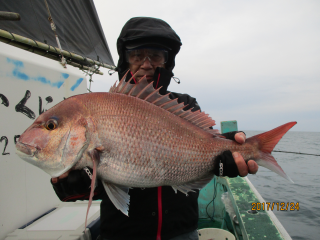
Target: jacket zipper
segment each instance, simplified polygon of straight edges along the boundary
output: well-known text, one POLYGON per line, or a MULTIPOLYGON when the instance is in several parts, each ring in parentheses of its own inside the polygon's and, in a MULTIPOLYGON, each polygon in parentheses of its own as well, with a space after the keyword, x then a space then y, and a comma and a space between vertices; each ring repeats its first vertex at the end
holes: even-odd
POLYGON ((162 186, 158 187, 158 227, 157 236, 156 240, 161 240, 161 236, 162 222, 162 187, 160 187, 162 186))
POLYGON ((137 82, 133 76, 133 74, 130 70, 130 73, 132 77, 132 79, 136 85, 137 82))
POLYGON ((159 72, 158 77, 155 89, 158 89, 158 86, 160 77, 160 73, 159 72))

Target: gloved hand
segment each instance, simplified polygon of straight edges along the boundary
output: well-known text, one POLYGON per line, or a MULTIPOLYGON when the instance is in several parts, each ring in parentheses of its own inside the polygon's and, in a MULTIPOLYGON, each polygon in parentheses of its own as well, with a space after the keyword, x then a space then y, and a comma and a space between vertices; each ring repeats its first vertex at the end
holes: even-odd
POLYGON ((233 132, 229 132, 222 134, 221 135, 225 137, 227 137, 225 138, 231 140, 236 141, 235 136, 236 134, 241 132, 245 134, 243 131, 231 131, 233 132))
MULTIPOLYGON (((220 176, 237 177, 238 175, 243 176, 247 176, 248 172, 252 173, 256 173, 258 169, 258 165, 252 160, 248 160, 248 166, 247 164, 243 159, 241 155, 238 155, 237 160, 236 162, 235 159, 235 155, 232 154, 231 151, 227 150, 220 155, 216 157, 214 164, 214 174, 218 176, 220 176), (220 163, 222 163, 222 170, 220 167, 220 163), (239 174, 239 169, 241 170, 239 174)), ((229 132, 224 134, 220 134, 222 135, 228 139, 236 141, 235 135, 240 132, 237 131, 233 131, 235 132, 229 132)), ((245 139, 243 139, 243 142, 237 141, 239 143, 243 143, 245 139)))
POLYGON ((214 164, 214 174, 217 176, 227 176, 231 178, 233 177, 237 177, 239 174, 239 172, 237 166, 233 157, 231 151, 227 150, 228 151, 225 151, 221 154, 216 157, 214 164), (220 167, 220 163, 222 163, 223 164, 221 170, 220 167))
MULTIPOLYGON (((58 179, 51 179, 51 183, 53 188, 60 200, 65 202, 67 201, 86 200, 89 198, 90 192, 92 173, 92 169, 87 167, 86 167, 81 170, 77 170, 71 171, 69 173, 66 177, 58 179)), ((93 200, 101 199, 105 193, 103 186, 100 180, 97 179, 93 200)))

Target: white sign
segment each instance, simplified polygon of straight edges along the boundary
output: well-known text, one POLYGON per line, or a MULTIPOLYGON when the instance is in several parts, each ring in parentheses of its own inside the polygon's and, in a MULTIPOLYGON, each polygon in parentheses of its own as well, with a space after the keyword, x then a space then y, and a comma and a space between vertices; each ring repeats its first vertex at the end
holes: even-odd
MULTIPOLYGON (((52 230, 56 231, 61 230, 59 231, 68 230, 77 230, 80 226, 84 224, 84 220, 83 216, 85 216, 87 211, 87 206, 79 206, 77 207, 73 206, 70 207, 63 207, 54 211, 54 212, 47 217, 31 226, 27 231, 52 231, 52 230)), ((100 211, 100 206, 91 206, 88 215, 88 220, 95 214, 100 211)))
POLYGON ((85 76, 79 69, 69 66, 65 69, 59 62, 25 51, 0 42, 0 189, 1 193, 0 198, 0 239, 3 239, 8 233, 21 226, 55 206, 59 201, 52 188, 50 181, 50 176, 41 170, 25 162, 15 154, 15 142, 19 137, 33 122, 39 115, 59 102, 73 95, 85 93, 87 90, 87 84, 85 76))

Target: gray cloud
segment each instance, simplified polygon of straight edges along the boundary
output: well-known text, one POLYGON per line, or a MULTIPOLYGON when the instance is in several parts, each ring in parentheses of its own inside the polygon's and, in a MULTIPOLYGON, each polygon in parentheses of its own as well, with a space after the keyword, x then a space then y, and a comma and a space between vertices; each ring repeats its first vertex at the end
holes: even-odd
MULTIPOLYGON (((139 16, 150 16, 160 18, 168 22, 182 39, 183 46, 176 60, 175 76, 181 78, 181 85, 172 82, 169 89, 173 91, 187 93, 197 98, 202 109, 211 115, 217 122, 237 119, 239 128, 247 130, 267 130, 292 120, 299 120, 298 125, 292 130, 307 131, 320 131, 320 67, 320 14, 320 2, 316 0, 294 1, 290 0, 274 1, 162 1, 158 3, 147 1, 102 1, 94 0, 114 60, 117 63, 116 40, 125 22, 132 17, 139 16)), ((93 91, 108 90, 117 78, 116 73, 111 77, 106 74, 102 77, 94 76, 93 91)))

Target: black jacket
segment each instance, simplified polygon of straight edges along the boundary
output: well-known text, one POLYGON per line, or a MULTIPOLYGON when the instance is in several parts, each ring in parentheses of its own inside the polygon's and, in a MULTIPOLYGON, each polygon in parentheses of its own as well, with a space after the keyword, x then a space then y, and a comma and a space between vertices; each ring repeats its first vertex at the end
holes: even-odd
MULTIPOLYGON (((179 235, 193 231, 198 228, 198 199, 199 191, 191 192, 187 196, 178 191, 177 195, 170 185, 158 188, 149 188, 143 189, 135 188, 129 190, 130 200, 129 217, 125 216, 122 212, 116 209, 106 194, 103 194, 101 206, 101 222, 100 233, 103 238, 114 240, 132 239, 133 240, 156 239, 159 229, 161 229, 161 239, 163 240, 172 238, 179 235), (161 210, 162 218, 159 218, 159 204, 161 205, 162 211, 161 210)), ((195 99, 187 94, 181 94, 172 92, 170 95, 171 98, 178 98, 178 102, 183 102, 188 105, 185 109, 193 108, 192 112, 201 109, 195 99)))
POLYGON ((101 204, 101 237, 112 240, 133 239, 142 240, 157 239, 157 235, 160 223, 161 221, 161 240, 169 239, 174 237, 197 229, 198 223, 198 204, 197 200, 199 192, 191 193, 187 196, 179 192, 176 195, 171 187, 160 187, 161 190, 162 220, 159 219, 159 188, 133 189, 129 189, 130 198, 129 217, 125 216, 122 212, 116 209, 106 195, 101 204))
MULTIPOLYGON (((98 185, 95 191, 94 200, 102 199, 101 206, 100 223, 100 235, 104 238, 112 240, 137 239, 141 240, 146 239, 156 239, 159 229, 161 229, 161 240, 169 239, 174 237, 197 229, 198 219, 198 199, 199 191, 191 192, 187 196, 178 191, 176 195, 171 186, 166 186, 159 188, 148 188, 144 189, 136 188, 129 190, 130 200, 129 213, 129 217, 125 216, 122 212, 116 209, 104 190, 102 183, 98 180, 98 185), (159 220, 159 211, 163 216, 159 220), (160 203, 162 211, 158 208, 160 203)), ((88 199, 90 193, 89 188, 91 180, 87 176, 84 170, 77 170, 71 172, 68 177, 52 185, 55 191, 61 201, 72 201, 88 199)), ((182 94, 171 92, 170 98, 178 98, 178 102, 183 102, 188 105, 185 109, 193 108, 193 111, 200 109, 195 99, 187 94, 182 94)))
POLYGON ((175 56, 179 51, 182 44, 180 38, 170 26, 170 25, 161 19, 144 17, 137 17, 129 20, 124 26, 117 41, 117 49, 119 57, 117 68, 120 80, 128 70, 128 64, 125 57, 126 44, 141 43, 158 43, 164 45, 169 48, 168 53, 168 59, 165 65, 166 69, 162 68, 158 68, 155 73, 154 84, 155 89, 156 87, 156 80, 159 72, 161 76, 160 81, 157 86, 158 87, 162 86, 160 93, 165 94, 170 83, 172 75, 174 75, 172 71, 175 65, 175 56))
MULTIPOLYGON (((197 229, 198 217, 198 203, 197 201, 199 192, 191 193, 187 196, 178 191, 177 195, 170 186, 142 189, 129 189, 130 198, 129 217, 126 216, 121 212, 115 208, 113 204, 105 194, 101 204, 101 236, 107 239, 155 239, 161 229, 161 239, 165 240, 197 229)), ((153 78, 155 88, 161 87, 160 94, 166 94, 172 77, 174 75, 172 71, 175 65, 175 56, 179 52, 181 44, 180 38, 168 24, 161 19, 140 17, 130 19, 124 26, 117 41, 117 47, 119 58, 117 69, 121 80, 128 68, 125 58, 125 50, 126 44, 143 43, 157 43, 167 46, 169 56, 164 68, 157 68, 153 78)), ((195 99, 186 94, 180 94, 171 92, 170 98, 178 98, 178 102, 183 102, 189 105, 184 109, 194 108, 193 111, 200 109, 195 99)), ((126 82, 131 78, 131 74, 127 74, 126 82)))
MULTIPOLYGON (((93 199, 102 199, 101 208, 101 237, 112 240, 121 239, 155 239, 161 229, 161 239, 165 240, 197 229, 198 217, 198 191, 191 193, 187 196, 178 191, 177 195, 172 188, 168 186, 156 188, 140 189, 129 189, 130 198, 129 217, 125 216, 122 212, 116 209, 104 190, 101 191, 101 184, 99 184, 100 188, 95 190, 97 193, 93 199), (158 217, 160 213, 163 217, 158 217)), ((138 17, 130 19, 123 28, 117 42, 117 47, 119 55, 119 59, 117 68, 120 80, 129 67, 125 60, 125 47, 127 43, 142 42, 157 42, 165 45, 169 49, 169 56, 166 65, 166 69, 162 68, 157 68, 154 75, 154 82, 158 84, 155 87, 161 87, 160 94, 166 94, 170 82, 173 75, 172 71, 175 65, 175 56, 180 51, 181 42, 179 37, 167 23, 159 19, 138 17)), ((193 111, 200 109, 195 99, 186 94, 172 93, 169 98, 178 98, 178 102, 183 102, 188 105, 185 109, 193 108, 193 111)), ((77 200, 77 196, 66 196, 62 187, 59 197, 68 201, 73 201, 77 200)), ((61 189, 54 185, 56 192, 61 189)), ((127 75, 127 80, 132 76, 127 75)))

